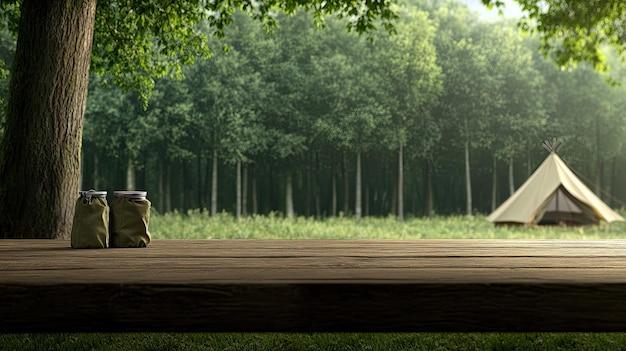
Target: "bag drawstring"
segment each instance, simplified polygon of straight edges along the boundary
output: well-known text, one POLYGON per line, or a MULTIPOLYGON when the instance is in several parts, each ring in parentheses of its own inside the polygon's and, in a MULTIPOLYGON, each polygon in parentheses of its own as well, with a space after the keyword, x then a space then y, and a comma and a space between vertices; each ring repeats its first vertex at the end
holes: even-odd
POLYGON ((91 205, 94 196, 95 190, 93 189, 88 190, 90 191, 86 191, 80 192, 82 199, 83 204, 87 205, 91 205))

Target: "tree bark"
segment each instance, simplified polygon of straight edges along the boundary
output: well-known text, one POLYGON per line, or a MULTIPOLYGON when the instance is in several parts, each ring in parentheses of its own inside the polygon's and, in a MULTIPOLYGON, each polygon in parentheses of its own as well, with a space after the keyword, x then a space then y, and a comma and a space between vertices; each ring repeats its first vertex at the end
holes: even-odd
POLYGON ((253 214, 257 214, 259 213, 258 202, 257 179, 257 167, 255 163, 253 171, 252 188, 252 202, 253 214))
POLYGON ((397 216, 398 192, 398 188, 397 181, 393 181, 392 184, 391 201, 389 215, 393 216, 397 216))
POLYGON ((611 173, 609 189, 610 198, 609 199, 609 205, 612 207, 616 205, 617 205, 615 200, 616 198, 615 184, 616 180, 616 157, 612 157, 611 160, 611 173))
POLYGON ((216 148, 213 150, 212 171, 212 175, 211 198, 211 216, 217 216, 217 208, 218 174, 218 152, 216 148))
POLYGON ((196 155, 197 169, 197 189, 196 193, 197 199, 197 203, 198 209, 202 212, 204 207, 203 200, 204 189, 203 185, 204 183, 202 177, 202 162, 203 156, 202 152, 198 151, 196 155))
POLYGON ((596 195, 602 199, 604 200, 605 196, 602 192, 603 187, 604 171, 604 161, 599 159, 598 164, 596 170, 596 195))
POLYGON ((127 162, 126 183, 126 190, 135 190, 136 180, 136 174, 135 165, 131 157, 129 157, 127 162))
POLYGON ((181 169, 182 173, 182 181, 177 184, 182 187, 179 193, 182 197, 182 206, 185 214, 191 207, 191 186, 192 182, 190 180, 190 171, 189 169, 190 165, 189 161, 185 160, 186 161, 182 161, 182 165, 181 169))
POLYGON ((17 45, 12 69, 6 119, 6 128, 0 151, 0 238, 69 238, 79 183, 81 139, 89 76, 89 71, 96 4, 96 0, 24 0, 22 4, 17 45))
POLYGON ((235 215, 237 219, 241 218, 242 199, 241 174, 241 161, 237 159, 236 168, 236 206, 235 215))
POLYGON ((165 190, 165 212, 171 212, 172 210, 172 188, 171 161, 168 160, 166 165, 166 169, 165 190))
POLYGON ((362 180, 361 169, 361 153, 357 152, 356 168, 355 195, 355 217, 356 221, 360 221, 362 216, 362 188, 361 184, 362 180))
POLYGON ((314 158, 315 160, 314 165, 315 167, 313 181, 313 186, 315 206, 316 218, 321 219, 321 199, 319 181, 320 174, 319 169, 320 169, 319 160, 319 153, 315 152, 314 158))
POLYGON ((466 189, 466 212, 468 217, 473 217, 472 208, 472 200, 471 177, 470 167, 469 148, 469 141, 466 141, 464 146, 465 150, 465 167, 466 189))
POLYGON ((93 166, 94 164, 93 177, 93 184, 94 190, 99 190, 99 176, 100 178, 99 171, 99 159, 97 153, 95 156, 94 154, 93 166))
POLYGON ((530 149, 530 143, 527 143, 526 152, 527 171, 527 176, 526 178, 530 177, 530 176, 532 172, 531 162, 530 149))
POLYGON ((513 159, 510 159, 509 162, 509 178, 508 176, 509 184, 509 191, 510 195, 513 195, 514 191, 515 193, 514 175, 514 168, 513 159))
POLYGON ((78 189, 80 190, 84 189, 84 171, 85 173, 84 166, 85 162, 84 161, 84 151, 81 151, 80 154, 80 161, 79 166, 80 164, 79 180, 79 184, 78 189))
POLYGON ((428 217, 432 217, 434 213, 434 207, 433 174, 433 166, 431 161, 427 161, 426 182, 426 214, 428 217))
POLYGON ((293 198, 293 182, 291 169, 287 168, 286 191, 286 217, 289 218, 293 218, 295 213, 294 209, 293 198))
POLYGON ((491 212, 493 212, 497 207, 497 158, 494 153, 493 157, 492 172, 492 189, 491 208, 491 212))
POLYGON ((159 161, 159 166, 158 187, 159 196, 158 199, 158 206, 157 208, 164 214, 166 210, 165 205, 165 198, 164 177, 164 172, 165 170, 163 164, 165 162, 162 158, 159 161))
POLYGON ((337 215, 337 181, 335 173, 333 172, 331 182, 331 190, 332 194, 331 205, 331 217, 336 217, 337 215))
POLYGON ((242 217, 247 217, 248 211, 247 209, 248 205, 248 200, 247 202, 248 194, 248 167, 246 163, 243 167, 242 184, 242 204, 241 209, 242 213, 242 217))
POLYGON ((347 216, 349 212, 349 186, 348 169, 348 165, 347 156, 344 152, 343 157, 342 169, 343 171, 344 189, 344 193, 343 216, 347 216))
POLYGON ((336 217, 337 215, 337 180, 335 166, 336 164, 334 156, 332 157, 331 166, 331 211, 330 216, 332 217, 336 217))
POLYGON ((312 182, 311 171, 312 165, 309 154, 307 154, 307 167, 305 173, 306 171, 306 180, 305 203, 306 203, 305 212, 306 216, 309 217, 311 214, 311 209, 312 187, 312 182))
POLYGON ((367 218, 370 214, 370 187, 369 182, 366 182, 365 187, 365 209, 364 214, 367 218))
POLYGON ((603 166, 601 158, 600 149, 600 118, 596 115, 595 122, 595 140, 596 138, 595 147, 595 184, 594 191, 597 196, 600 197, 602 196, 601 192, 602 174, 602 168, 603 166))
POLYGON ((398 154, 398 205, 397 210, 398 220, 403 223, 404 220, 404 185, 403 156, 403 144, 404 143, 400 142, 398 154))

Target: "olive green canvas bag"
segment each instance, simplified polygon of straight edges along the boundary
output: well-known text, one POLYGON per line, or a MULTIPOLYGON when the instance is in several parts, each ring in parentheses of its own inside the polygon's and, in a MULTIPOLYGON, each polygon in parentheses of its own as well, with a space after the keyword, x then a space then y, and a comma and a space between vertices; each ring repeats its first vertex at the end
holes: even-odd
POLYGON ((110 224, 110 247, 145 247, 151 242, 151 237, 148 229, 150 214, 151 203, 146 198, 146 192, 134 191, 115 191, 116 199, 111 203, 110 224))
POLYGON ((105 248, 108 246, 109 234, 109 208, 106 198, 107 191, 98 191, 91 190, 79 192, 79 197, 76 202, 71 235, 71 248, 86 249, 105 248))

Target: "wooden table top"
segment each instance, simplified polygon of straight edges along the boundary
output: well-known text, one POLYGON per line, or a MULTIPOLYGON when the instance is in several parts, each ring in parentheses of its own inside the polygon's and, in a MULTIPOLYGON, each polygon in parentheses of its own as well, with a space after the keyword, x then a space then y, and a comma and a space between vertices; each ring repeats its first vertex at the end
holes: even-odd
POLYGON ((0 240, 0 332, 19 331, 508 331, 626 331, 626 240, 587 241, 537 240, 163 240, 154 240, 147 248, 83 250, 70 249, 69 241, 49 240, 0 240))

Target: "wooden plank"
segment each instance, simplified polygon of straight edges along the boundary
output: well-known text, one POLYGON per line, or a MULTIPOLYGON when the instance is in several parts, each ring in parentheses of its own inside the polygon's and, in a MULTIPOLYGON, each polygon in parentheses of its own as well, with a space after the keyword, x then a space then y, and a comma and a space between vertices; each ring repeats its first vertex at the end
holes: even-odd
POLYGON ((430 240, 401 241, 393 240, 156 240, 146 249, 72 250, 67 241, 43 240, 0 240, 0 332, 83 331, 458 331, 626 331, 626 241, 430 240))

